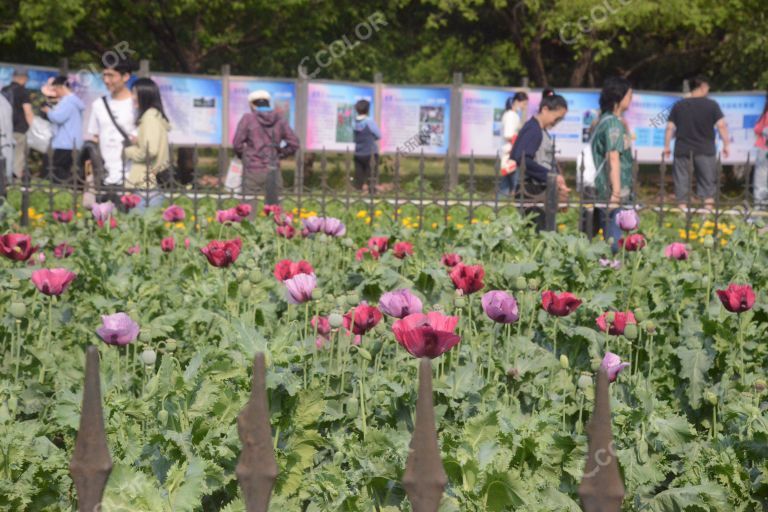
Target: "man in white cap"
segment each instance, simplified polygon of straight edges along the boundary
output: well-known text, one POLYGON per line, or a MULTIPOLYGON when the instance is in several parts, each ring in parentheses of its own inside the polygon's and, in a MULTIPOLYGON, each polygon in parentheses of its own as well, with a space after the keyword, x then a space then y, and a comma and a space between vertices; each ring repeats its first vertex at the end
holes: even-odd
POLYGON ((272 109, 270 93, 262 89, 249 93, 248 100, 252 111, 243 116, 238 124, 233 141, 234 152, 243 162, 242 192, 249 195, 266 194, 265 204, 278 204, 282 186, 282 177, 279 167, 279 159, 293 155, 299 147, 299 140, 285 119, 272 109))
POLYGON ((26 68, 21 66, 14 69, 11 83, 2 89, 2 93, 10 103, 12 108, 13 139, 14 143, 13 172, 17 178, 21 178, 25 167, 28 153, 26 134, 34 119, 29 92, 26 88, 28 80, 28 72, 26 68))

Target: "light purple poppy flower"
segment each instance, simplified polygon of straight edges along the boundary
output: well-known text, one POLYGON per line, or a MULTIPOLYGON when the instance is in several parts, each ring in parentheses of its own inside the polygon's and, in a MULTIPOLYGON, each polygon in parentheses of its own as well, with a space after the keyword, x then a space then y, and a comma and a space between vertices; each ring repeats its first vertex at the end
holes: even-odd
POLYGON ((338 237, 344 236, 346 233, 346 227, 340 219, 331 217, 325 217, 323 225, 323 232, 329 236, 338 237))
POLYGON ((481 301, 483 309, 487 316, 495 322, 507 324, 516 322, 519 318, 519 312, 517 303, 513 296, 504 291, 498 290, 493 290, 484 294, 481 301))
POLYGON ((630 366, 630 363, 626 362, 622 362, 619 356, 611 352, 606 352, 600 366, 607 374, 610 382, 614 382, 621 371, 625 368, 630 366))
POLYGON ((302 220, 305 229, 308 234, 317 233, 322 231, 324 224, 324 218, 314 216, 302 220))
POLYGON ((121 312, 110 315, 102 315, 102 326, 96 331, 103 341, 110 345, 127 345, 133 342, 137 339, 139 332, 139 325, 135 322, 125 313, 121 312))
POLYGON ((317 284, 316 277, 314 274, 309 274, 301 273, 290 279, 286 279, 283 283, 286 287, 287 293, 287 299, 290 304, 301 304, 309 301, 312 297, 312 292, 315 288, 317 284))
POLYGON ((423 305, 420 299, 410 291, 406 289, 399 289, 394 291, 388 292, 382 295, 379 301, 379 309, 387 315, 396 318, 403 318, 411 314, 422 312, 423 305))
POLYGON ((105 202, 103 203, 94 203, 91 208, 93 216, 96 221, 107 221, 112 214, 114 207, 113 202, 105 202))
POLYGON ((617 269, 621 268, 621 262, 620 260, 616 260, 600 258, 599 262, 602 267, 609 267, 613 269, 617 269))

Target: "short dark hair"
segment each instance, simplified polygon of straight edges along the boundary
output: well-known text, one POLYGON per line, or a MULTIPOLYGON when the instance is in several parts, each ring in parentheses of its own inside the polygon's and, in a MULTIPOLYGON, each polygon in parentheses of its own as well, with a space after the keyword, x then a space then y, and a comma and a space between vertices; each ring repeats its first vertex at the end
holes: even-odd
POLYGON ((505 105, 505 110, 511 110, 515 102, 520 102, 528 100, 528 96, 526 92, 521 91, 514 94, 514 96, 507 98, 505 105))
POLYGON ((600 95, 599 102, 601 113, 612 112, 617 104, 619 104, 631 88, 631 83, 625 78, 616 76, 614 77, 610 77, 605 80, 600 95))
POLYGON ((131 87, 136 92, 138 103, 138 115, 136 121, 137 126, 140 122, 141 118, 148 109, 154 108, 159 111, 163 118, 168 119, 164 111, 162 100, 159 88, 153 80, 149 78, 140 78, 135 81, 131 87))
POLYGON ((568 109, 568 105, 567 102, 563 96, 556 94, 554 90, 550 88, 547 88, 542 91, 542 98, 539 107, 539 113, 546 107, 549 110, 568 109))
POLYGON ((370 102, 366 100, 362 99, 355 102, 355 109, 358 115, 365 115, 369 114, 370 108, 370 102))
POLYGON ((695 90, 705 84, 709 85, 710 83, 709 79, 705 76, 701 75, 698 75, 691 78, 689 82, 691 90, 695 90))
POLYGON ((69 87, 68 77, 60 75, 58 76, 57 76, 52 80, 51 85, 56 86, 62 86, 69 87))
POLYGON ((105 62, 104 69, 112 69, 122 74, 130 74, 137 70, 138 68, 135 63, 132 59, 120 57, 113 61, 105 62))

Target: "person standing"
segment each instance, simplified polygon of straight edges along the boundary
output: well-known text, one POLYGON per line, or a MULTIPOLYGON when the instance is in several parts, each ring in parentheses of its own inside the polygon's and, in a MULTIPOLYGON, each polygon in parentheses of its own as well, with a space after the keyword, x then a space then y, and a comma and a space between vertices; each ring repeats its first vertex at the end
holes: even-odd
MULTIPOLYGON (((139 189, 155 189, 157 185, 157 175, 170 167, 169 132, 171 128, 169 121, 165 113, 159 88, 151 78, 138 78, 131 87, 133 101, 137 111, 137 121, 138 129, 137 136, 131 138, 131 144, 124 149, 124 159, 131 162, 130 171, 126 179, 127 185, 139 189)), ((148 202, 145 194, 138 193, 141 198, 140 209, 159 205, 163 198, 161 194, 157 193, 150 194, 148 202)))
POLYGON ((82 126, 82 114, 85 108, 84 104, 71 90, 66 76, 57 76, 51 83, 51 88, 59 100, 53 108, 45 104, 41 109, 52 124, 54 133, 51 144, 53 151, 53 173, 52 180, 56 183, 69 183, 72 179, 72 170, 74 162, 73 151, 81 149, 83 143, 82 126))
POLYGON ((680 209, 685 211, 690 200, 689 178, 689 166, 693 167, 697 185, 697 195, 704 200, 705 207, 709 210, 713 209, 716 190, 717 158, 714 128, 717 128, 723 142, 722 155, 727 159, 730 151, 730 141, 726 121, 718 103, 707 96, 710 90, 708 79, 701 77, 697 77, 691 80, 691 96, 678 101, 673 107, 669 116, 665 136, 664 154, 668 159, 671 154, 670 146, 673 136, 675 140, 673 174, 676 199, 680 209))
POLYGON ((13 173, 17 179, 21 179, 27 162, 28 148, 26 134, 34 118, 29 91, 25 88, 28 81, 28 70, 24 67, 16 67, 13 72, 11 83, 2 89, 2 93, 10 103, 12 108, 13 139, 14 143, 13 173))
POLYGON ((265 204, 278 204, 282 188, 282 177, 279 166, 279 159, 293 155, 299 147, 299 140, 285 119, 272 109, 271 96, 266 90, 258 90, 250 93, 248 99, 252 111, 244 114, 238 124, 233 141, 233 150, 243 163, 242 190, 244 194, 255 195, 265 190, 266 195, 265 204))
POLYGON ((102 78, 109 94, 98 99, 93 102, 87 130, 88 134, 98 145, 104 168, 103 185, 122 185, 124 173, 127 177, 130 170, 130 163, 123 160, 123 148, 131 143, 129 133, 135 125, 134 105, 131 92, 128 88, 128 83, 135 66, 129 59, 121 59, 111 63, 102 70, 102 78))
POLYGON ((376 177, 379 159, 379 149, 376 141, 381 137, 380 131, 375 122, 369 115, 370 107, 370 102, 366 100, 360 100, 355 103, 356 117, 353 126, 353 136, 355 144, 354 160, 355 172, 353 184, 357 190, 367 190, 371 183, 371 176, 376 177))
MULTIPOLYGON (((556 183, 560 200, 566 199, 570 190, 567 186, 557 167, 547 167, 536 161, 536 156, 541 148, 544 138, 544 132, 552 128, 564 118, 568 111, 568 105, 564 97, 549 90, 546 96, 542 97, 539 107, 539 112, 526 122, 521 129, 511 151, 511 157, 515 162, 519 170, 525 164, 525 182, 526 191, 530 194, 541 194, 546 188, 548 174, 553 173, 557 174, 556 183)), ((537 214, 537 229, 544 229, 544 212, 539 208, 531 208, 526 211, 537 214)))
POLYGON ((506 196, 510 195, 517 187, 517 175, 515 172, 517 165, 515 161, 511 158, 511 152, 521 126, 522 117, 528 103, 528 95, 524 92, 518 92, 512 97, 510 97, 506 100, 505 109, 501 119, 501 125, 502 145, 500 149, 500 172, 501 176, 500 193, 506 196))
POLYGON ((755 168, 753 184, 753 191, 755 206, 764 209, 768 206, 768 93, 767 93, 763 111, 759 119, 754 128, 756 139, 755 143, 756 151, 755 168))
POLYGON ((631 138, 623 118, 623 114, 631 104, 633 92, 629 81, 620 77, 611 77, 605 80, 599 99, 600 114, 591 138, 591 148, 597 173, 595 179, 595 190, 598 201, 607 203, 607 208, 596 208, 598 223, 602 228, 604 240, 611 241, 611 246, 614 253, 618 251, 618 241, 621 237, 621 230, 616 222, 616 216, 621 211, 621 207, 631 199, 631 193, 633 188, 631 138))

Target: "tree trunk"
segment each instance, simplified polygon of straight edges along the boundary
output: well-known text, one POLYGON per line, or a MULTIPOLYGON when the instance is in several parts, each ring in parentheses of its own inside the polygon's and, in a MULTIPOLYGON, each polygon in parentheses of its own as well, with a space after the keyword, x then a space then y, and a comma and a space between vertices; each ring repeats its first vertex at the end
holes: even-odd
POLYGON ((572 71, 569 84, 570 87, 581 87, 583 86, 594 57, 594 51, 590 48, 585 47, 581 50, 578 61, 572 71))

